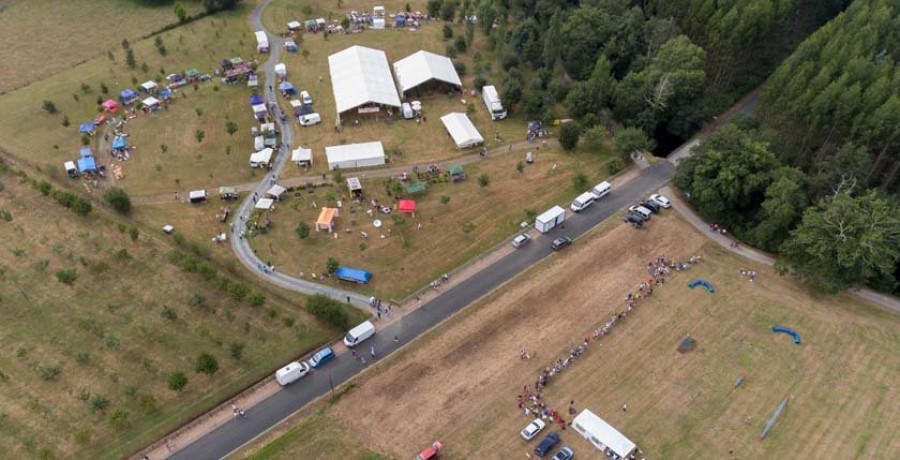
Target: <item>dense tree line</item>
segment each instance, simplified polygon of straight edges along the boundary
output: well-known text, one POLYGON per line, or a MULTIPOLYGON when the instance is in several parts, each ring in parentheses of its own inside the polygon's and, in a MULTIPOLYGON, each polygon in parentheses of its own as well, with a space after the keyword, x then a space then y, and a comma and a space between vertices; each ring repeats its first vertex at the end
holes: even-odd
MULTIPOLYGON (((502 85, 504 102, 534 118, 551 119, 565 116, 578 119, 584 128, 612 122, 639 128, 652 137, 667 136, 688 137, 712 114, 734 101, 741 91, 759 83, 804 36, 840 10, 846 0, 642 0, 482 0, 475 6, 463 2, 459 15, 465 18, 468 10, 476 13, 503 70, 508 73, 502 85)), ((475 65, 476 77, 483 72, 483 62, 475 65)), ((432 0, 436 11, 442 0, 432 0)))

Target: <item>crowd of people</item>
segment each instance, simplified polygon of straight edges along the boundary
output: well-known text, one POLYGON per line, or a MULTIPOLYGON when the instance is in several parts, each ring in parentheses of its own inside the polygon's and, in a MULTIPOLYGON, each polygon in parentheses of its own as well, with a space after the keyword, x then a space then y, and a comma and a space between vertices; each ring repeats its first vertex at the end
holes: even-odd
MULTIPOLYGON (((649 261, 646 267, 649 277, 638 284, 637 294, 630 292, 626 295, 624 309, 615 313, 601 326, 597 326, 585 337, 583 341, 569 350, 566 356, 559 358, 549 367, 544 368, 534 383, 533 390, 526 386, 518 397, 518 407, 527 417, 537 417, 556 423, 561 429, 566 430, 567 422, 561 413, 551 408, 542 400, 542 391, 549 383, 550 379, 564 370, 578 358, 584 354, 591 343, 610 333, 611 329, 628 315, 640 300, 651 297, 655 286, 664 285, 667 276, 674 271, 684 271, 701 262, 701 256, 692 256, 687 262, 676 262, 663 257, 658 257, 649 261)), ((529 359, 535 355, 523 349, 520 355, 520 359, 529 359)), ((574 404, 570 403, 569 414, 574 414, 574 404)))

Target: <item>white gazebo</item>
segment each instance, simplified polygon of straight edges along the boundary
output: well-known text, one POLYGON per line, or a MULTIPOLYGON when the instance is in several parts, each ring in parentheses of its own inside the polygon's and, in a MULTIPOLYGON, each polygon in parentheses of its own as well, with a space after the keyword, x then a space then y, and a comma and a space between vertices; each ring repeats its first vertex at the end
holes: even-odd
POLYGON ((141 84, 140 88, 146 92, 150 93, 154 92, 157 88, 157 83, 151 80, 152 81, 147 81, 141 84))
POLYGON ((463 149, 483 144, 484 140, 474 125, 465 113, 453 112, 441 117, 441 120, 456 145, 458 149, 463 149))
POLYGON ((282 78, 286 77, 287 73, 287 69, 285 64, 283 63, 279 63, 274 66, 274 69, 275 73, 278 77, 282 78))
POLYGON ((298 30, 302 28, 302 24, 298 21, 291 21, 287 23, 288 30, 293 31, 298 30))
POLYGON ((270 148, 266 148, 262 150, 254 153, 250 155, 250 166, 255 168, 265 166, 270 164, 274 151, 270 148))
POLYGON ((143 100, 142 103, 143 107, 149 109, 153 109, 158 107, 160 103, 159 100, 154 97, 151 96, 143 100))
POLYGON ((359 46, 352 46, 329 56, 329 67, 337 114, 339 123, 341 114, 350 110, 371 107, 385 106, 399 108, 401 104, 387 60, 386 55, 383 51, 359 46))
POLYGON ((286 193, 286 188, 280 185, 275 184, 266 191, 266 196, 275 199, 280 199, 283 194, 286 193))
POLYGON ((272 210, 274 204, 274 200, 270 198, 260 198, 256 203, 254 207, 255 209, 264 210, 272 210))
POLYGON ((394 63, 394 69, 401 95, 412 89, 431 81, 437 81, 445 83, 457 88, 461 88, 462 84, 457 72, 451 60, 447 57, 424 51, 419 51, 394 63))
POLYGON ((311 167, 313 161, 312 150, 300 147, 292 151, 291 161, 300 166, 307 166, 311 167))
POLYGON ((349 169, 376 166, 385 164, 385 155, 381 141, 325 147, 329 170, 340 169, 349 169))

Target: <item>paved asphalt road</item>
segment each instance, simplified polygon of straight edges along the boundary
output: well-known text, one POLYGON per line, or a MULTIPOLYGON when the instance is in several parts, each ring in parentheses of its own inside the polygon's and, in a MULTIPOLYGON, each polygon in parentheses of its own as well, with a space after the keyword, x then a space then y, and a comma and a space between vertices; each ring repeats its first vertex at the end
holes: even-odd
MULTIPOLYGON (((331 382, 336 386, 346 381, 372 362, 368 357, 370 346, 374 346, 379 359, 432 328, 437 324, 543 259, 551 255, 550 240, 563 234, 576 238, 628 205, 665 185, 674 173, 674 164, 663 162, 643 171, 635 178, 597 202, 592 207, 566 220, 565 229, 557 228, 535 240, 525 247, 512 253, 440 295, 381 331, 374 337, 360 346, 360 353, 368 358, 364 365, 346 352, 319 370, 268 398, 250 409, 245 419, 234 419, 176 453, 170 458, 198 460, 222 458, 321 395, 328 393, 331 382), (392 342, 395 335, 399 337, 399 343, 392 342)), ((655 225, 652 220, 646 225, 655 225)), ((568 248, 564 252, 578 249, 568 248)), ((579 244, 576 240, 573 247, 579 244)))

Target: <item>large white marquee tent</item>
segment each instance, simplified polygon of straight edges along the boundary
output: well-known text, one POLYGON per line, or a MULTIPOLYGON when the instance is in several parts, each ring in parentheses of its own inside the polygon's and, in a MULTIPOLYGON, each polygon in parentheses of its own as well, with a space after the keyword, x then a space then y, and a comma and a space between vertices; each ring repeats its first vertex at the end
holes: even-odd
POLYGON ((329 66, 332 85, 338 116, 342 113, 365 105, 372 104, 395 107, 399 108, 401 104, 388 64, 386 55, 383 51, 359 46, 352 46, 329 56, 329 66))
POLYGON ((375 166, 385 164, 385 155, 381 141, 325 147, 329 170, 357 168, 375 166))
POLYGON ((466 114, 458 112, 452 112, 440 118, 457 147, 461 149, 475 146, 485 143, 483 138, 467 116, 466 114))
POLYGON ((450 58, 425 51, 419 51, 394 63, 394 69, 401 94, 409 90, 432 80, 438 80, 459 87, 463 86, 450 58))

